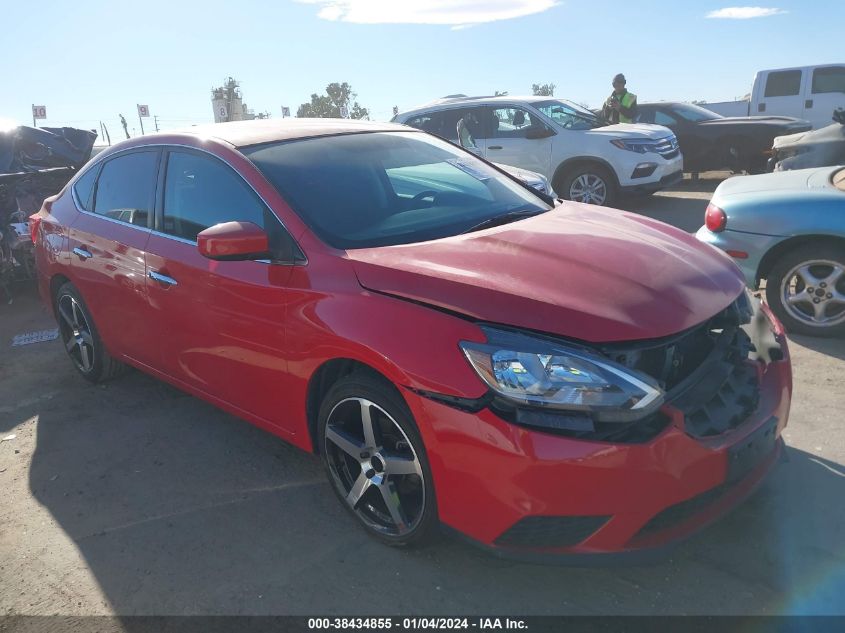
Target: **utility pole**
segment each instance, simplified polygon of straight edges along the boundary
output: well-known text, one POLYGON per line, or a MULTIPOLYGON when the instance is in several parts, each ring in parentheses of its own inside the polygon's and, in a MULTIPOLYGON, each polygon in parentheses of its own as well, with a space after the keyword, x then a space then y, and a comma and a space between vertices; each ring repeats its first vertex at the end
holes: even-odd
POLYGON ((155 128, 156 132, 159 132, 158 116, 156 115, 154 115, 155 128))

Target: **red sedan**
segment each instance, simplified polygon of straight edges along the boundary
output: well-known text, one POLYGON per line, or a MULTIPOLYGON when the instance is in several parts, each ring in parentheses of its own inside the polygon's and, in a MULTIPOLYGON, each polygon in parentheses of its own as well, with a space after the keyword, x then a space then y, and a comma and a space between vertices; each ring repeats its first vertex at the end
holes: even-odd
POLYGON ((497 552, 544 559, 587 554, 633 555, 687 536, 749 495, 778 460, 791 397, 791 368, 782 328, 767 309, 746 292, 741 274, 725 255, 678 230, 635 214, 551 200, 456 146, 400 125, 297 119, 221 124, 125 141, 98 155, 31 219, 43 300, 54 310, 69 357, 83 377, 94 382, 109 380, 131 365, 235 414, 322 458, 333 490, 365 529, 391 545, 419 542, 444 525, 497 552))

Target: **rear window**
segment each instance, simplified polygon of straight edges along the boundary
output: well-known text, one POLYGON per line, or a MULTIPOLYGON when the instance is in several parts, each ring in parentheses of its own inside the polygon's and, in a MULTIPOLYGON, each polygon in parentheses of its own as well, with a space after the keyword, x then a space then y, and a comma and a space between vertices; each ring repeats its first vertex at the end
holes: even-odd
POLYGON ((801 77, 802 70, 791 70, 789 71, 781 71, 769 73, 766 84, 765 93, 764 97, 777 97, 798 95, 800 91, 801 77))
POLYGON ((97 214, 134 225, 146 227, 154 208, 154 200, 158 155, 157 151, 141 151, 121 155, 106 162, 103 166, 97 181, 93 211, 97 214))
POLYGON ((812 90, 813 94, 838 93, 845 93, 845 67, 840 66, 838 67, 828 67, 815 69, 813 73, 812 90))
POLYGON ((468 230, 484 220, 514 211, 541 212, 550 208, 543 200, 474 156, 446 142, 419 133, 383 132, 324 137, 277 143, 241 149, 289 202, 293 208, 321 239, 336 248, 347 249, 403 244, 442 238, 468 230))
POLYGON ((74 184, 73 187, 78 203, 83 210, 91 212, 93 208, 92 201, 94 185, 99 166, 93 166, 83 173, 74 184))

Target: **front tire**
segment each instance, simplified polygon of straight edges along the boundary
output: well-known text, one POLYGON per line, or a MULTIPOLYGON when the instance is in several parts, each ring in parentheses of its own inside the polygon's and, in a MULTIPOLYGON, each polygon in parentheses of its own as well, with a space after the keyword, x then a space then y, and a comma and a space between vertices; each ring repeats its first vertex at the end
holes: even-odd
POLYGON ((771 308, 789 332, 817 336, 837 336, 845 334, 845 249, 829 244, 807 244, 787 253, 780 259, 767 276, 766 297, 771 308))
POLYGON ((104 346, 94 322, 80 292, 71 282, 61 285, 55 297, 55 310, 61 337, 68 355, 76 368, 85 379, 95 383, 105 382, 114 378, 124 372, 126 366, 111 357, 104 346))
POLYGON ((615 179, 607 169, 599 165, 585 164, 568 170, 554 187, 557 193, 568 200, 601 206, 614 206, 619 194, 615 179))
POLYGON ((422 441, 410 411, 398 393, 381 379, 368 373, 356 372, 340 380, 331 387, 321 405, 318 420, 319 449, 330 484, 343 505, 373 537, 391 546, 420 544, 432 538, 437 524, 437 509, 430 468, 422 441))

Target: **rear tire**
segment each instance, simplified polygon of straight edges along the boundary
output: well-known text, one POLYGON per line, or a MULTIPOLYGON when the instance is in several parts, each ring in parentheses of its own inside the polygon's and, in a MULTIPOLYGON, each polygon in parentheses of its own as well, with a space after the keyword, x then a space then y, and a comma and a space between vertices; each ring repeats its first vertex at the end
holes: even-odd
POLYGON ((379 377, 366 372, 355 372, 334 384, 324 398, 318 417, 318 434, 319 450, 330 484, 344 507, 352 514, 370 535, 391 546, 419 545, 432 540, 438 523, 436 502, 432 477, 422 440, 407 405, 391 385, 379 377))
POLYGON ((93 383, 99 383, 111 380, 125 372, 126 366, 109 355, 101 339, 95 324, 80 292, 72 283, 68 282, 60 287, 55 296, 55 310, 61 337, 70 358, 79 373, 87 380, 93 383))
POLYGON ((601 206, 612 206, 616 204, 619 195, 619 191, 614 175, 607 169, 599 165, 586 163, 567 169, 554 185, 555 191, 562 197, 568 200, 601 206))
POLYGON ((829 244, 806 244, 786 253, 772 268, 766 278, 766 296, 768 304, 790 333, 829 337, 845 335, 845 248, 829 244))

